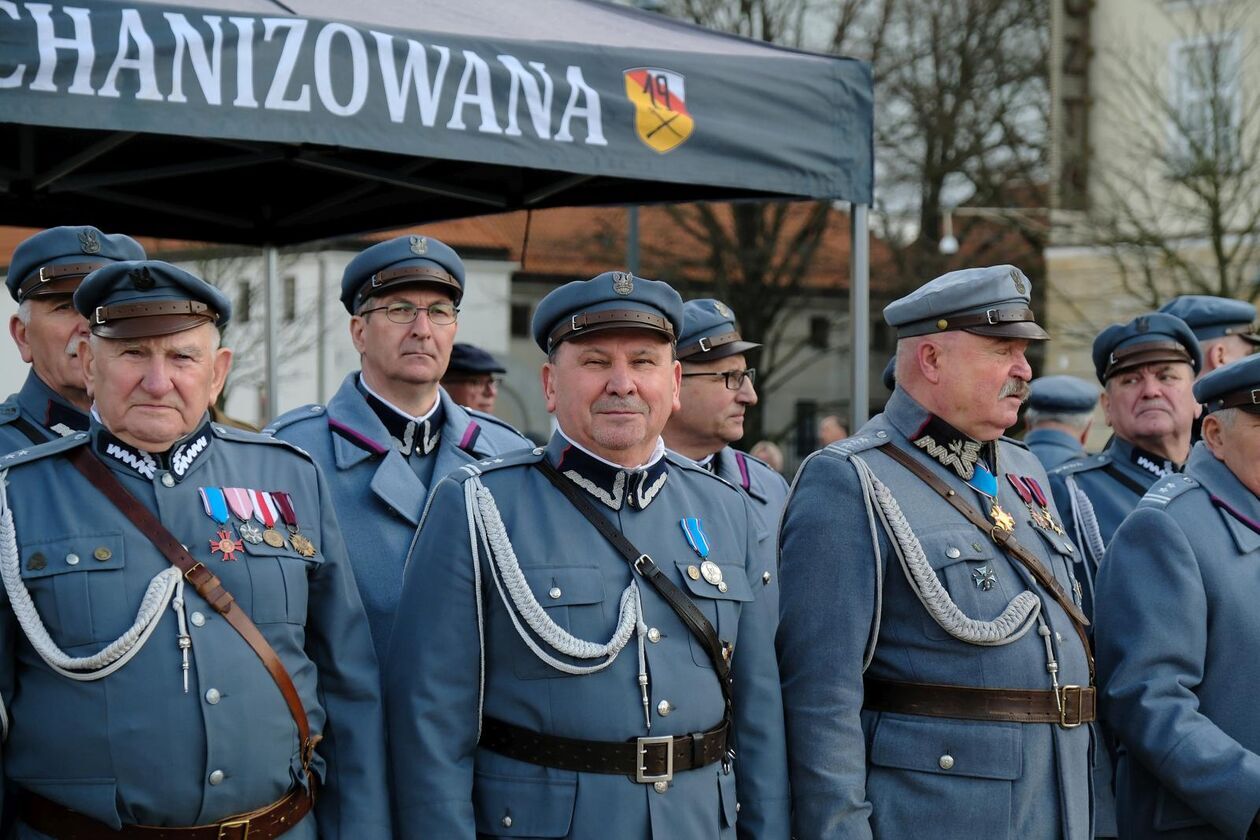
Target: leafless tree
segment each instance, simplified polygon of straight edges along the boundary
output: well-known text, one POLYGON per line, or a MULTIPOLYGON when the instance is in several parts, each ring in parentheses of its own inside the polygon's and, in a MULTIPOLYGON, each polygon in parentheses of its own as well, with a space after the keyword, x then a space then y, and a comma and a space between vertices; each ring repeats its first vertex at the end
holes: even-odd
POLYGON ((1171 49, 1162 41, 1131 39, 1099 55, 1099 70, 1117 81, 1096 102, 1097 113, 1106 115, 1125 154, 1091 164, 1095 190, 1089 210, 1076 234, 1078 241, 1106 247, 1118 269, 1125 292, 1155 309, 1168 297, 1189 293, 1255 299, 1260 293, 1255 277, 1260 260, 1260 88, 1242 83, 1245 68, 1256 61, 1258 8, 1253 0, 1223 0, 1211 4, 1189 3, 1170 11, 1164 3, 1150 2, 1150 14, 1164 16, 1175 36, 1171 49))

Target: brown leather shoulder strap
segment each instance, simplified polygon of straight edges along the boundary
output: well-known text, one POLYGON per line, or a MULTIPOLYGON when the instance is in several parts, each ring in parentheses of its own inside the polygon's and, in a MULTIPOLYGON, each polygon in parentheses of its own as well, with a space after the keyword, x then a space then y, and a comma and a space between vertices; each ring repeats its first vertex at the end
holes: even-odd
POLYGON ((203 563, 195 560, 154 514, 131 495, 112 472, 84 445, 66 453, 71 463, 145 535, 170 563, 180 569, 186 579, 196 590, 242 637, 260 659, 277 685, 287 705, 298 730, 303 768, 307 770, 316 745, 322 736, 311 737, 309 721, 298 692, 281 660, 243 609, 236 605, 234 598, 223 586, 220 580, 203 563))
POLYGON ((974 525, 989 536, 997 545, 1022 564, 1068 614, 1084 646, 1092 682, 1094 671, 1094 660, 1086 629, 1091 623, 1081 610, 1072 600, 1059 582, 1032 552, 1017 541, 1013 534, 997 528, 985 518, 979 510, 965 502, 952 488, 909 454, 892 443, 883 443, 880 449, 926 484, 974 525))

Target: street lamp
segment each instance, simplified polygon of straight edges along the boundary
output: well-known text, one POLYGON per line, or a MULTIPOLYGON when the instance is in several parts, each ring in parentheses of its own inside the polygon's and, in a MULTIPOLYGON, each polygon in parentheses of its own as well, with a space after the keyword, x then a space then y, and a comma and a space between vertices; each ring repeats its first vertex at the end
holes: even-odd
POLYGON ((944 255, 954 255, 960 250, 960 243, 953 231, 953 215, 978 217, 1003 222, 1035 236, 1044 236, 1049 232, 1048 208, 1040 207, 1025 208, 1011 207, 1004 208, 963 206, 947 208, 944 213, 942 221, 942 230, 943 234, 938 246, 939 252, 944 255))
POLYGON ((959 249, 959 240, 953 235, 952 218, 952 209, 946 209, 943 220, 943 235, 939 243, 939 250, 942 255, 953 255, 957 253, 959 249))

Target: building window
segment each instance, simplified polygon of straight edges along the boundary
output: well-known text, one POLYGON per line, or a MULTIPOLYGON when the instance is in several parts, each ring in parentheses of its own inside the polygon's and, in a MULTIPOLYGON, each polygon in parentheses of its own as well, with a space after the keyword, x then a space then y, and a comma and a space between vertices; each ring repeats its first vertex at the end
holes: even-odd
POLYGON ((829 336, 831 324, 829 316, 821 315, 810 316, 809 323, 808 340, 810 347, 821 349, 826 349, 829 345, 829 336))
POLYGON ((531 326, 532 312, 532 307, 530 303, 522 302, 512 302, 510 309, 510 333, 513 338, 529 338, 532 334, 531 326))
POLYGON ((293 323, 296 319, 297 296, 296 283, 296 276, 285 276, 282 280, 282 318, 285 323, 293 323))
POLYGON ((1208 170, 1231 170, 1238 162, 1241 110, 1240 75, 1241 67, 1239 43, 1237 36, 1225 35, 1182 40, 1172 44, 1170 58, 1173 85, 1170 136, 1170 154, 1185 174, 1208 170))
POLYGON ((238 290, 237 299, 233 314, 234 320, 238 323, 248 323, 251 318, 253 292, 250 280, 241 280, 238 286, 238 290))

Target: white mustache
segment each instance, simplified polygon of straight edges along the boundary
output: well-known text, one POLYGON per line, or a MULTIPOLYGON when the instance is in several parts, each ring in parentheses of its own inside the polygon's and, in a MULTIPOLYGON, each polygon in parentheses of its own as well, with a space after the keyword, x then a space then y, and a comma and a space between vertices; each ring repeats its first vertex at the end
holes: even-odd
POLYGON ((602 399, 596 402, 591 409, 595 412, 614 411, 627 411, 642 414, 646 414, 648 411, 647 405, 643 401, 634 399, 617 399, 602 399))
POLYGON ((1018 397, 1022 403, 1027 400, 1030 390, 1028 383, 1020 379, 1013 378, 1008 380, 1003 386, 999 394, 999 399, 1003 399, 1007 397, 1014 396, 1018 397))
POLYGON ((73 358, 78 358, 78 349, 81 339, 78 335, 69 340, 65 348, 65 354, 73 358))

